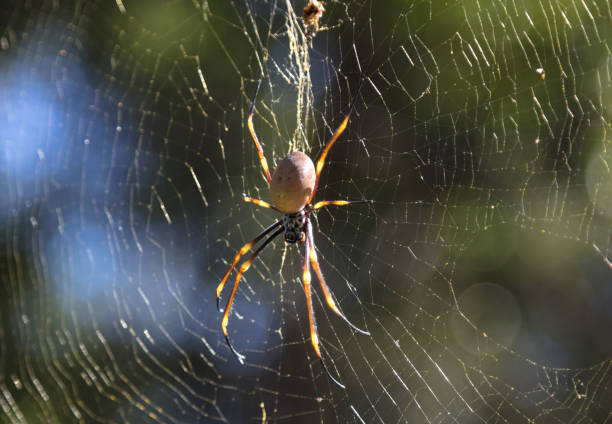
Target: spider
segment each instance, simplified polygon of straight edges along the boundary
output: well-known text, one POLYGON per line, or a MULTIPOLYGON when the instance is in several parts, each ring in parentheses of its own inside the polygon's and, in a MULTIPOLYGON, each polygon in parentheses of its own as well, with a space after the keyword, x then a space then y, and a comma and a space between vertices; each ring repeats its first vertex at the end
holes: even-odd
POLYGON ((260 162, 269 185, 272 204, 243 195, 244 200, 265 208, 272 209, 283 214, 282 218, 267 228, 251 241, 245 244, 237 253, 229 269, 218 286, 216 292, 218 310, 221 293, 231 273, 239 262, 240 258, 265 236, 269 235, 251 256, 240 266, 223 315, 221 327, 226 341, 232 353, 243 363, 244 356, 234 349, 229 339, 227 328, 232 304, 242 276, 265 247, 280 234, 284 234, 285 243, 292 244, 298 241, 304 244, 303 281, 307 304, 311 342, 315 352, 329 378, 344 389, 342 384, 331 375, 321 355, 312 299, 310 264, 317 276, 328 307, 348 324, 356 332, 366 335, 371 333, 360 329, 351 323, 339 309, 323 276, 316 253, 310 216, 314 211, 329 205, 344 206, 354 204, 373 203, 369 200, 345 200, 321 201, 311 204, 316 191, 320 175, 329 151, 346 127, 355 103, 354 99, 348 113, 327 144, 317 162, 316 169, 311 159, 304 153, 297 151, 290 153, 279 163, 271 176, 264 153, 253 126, 253 118, 255 103, 261 83, 261 79, 257 86, 248 117, 247 124, 251 137, 256 146, 260 162))

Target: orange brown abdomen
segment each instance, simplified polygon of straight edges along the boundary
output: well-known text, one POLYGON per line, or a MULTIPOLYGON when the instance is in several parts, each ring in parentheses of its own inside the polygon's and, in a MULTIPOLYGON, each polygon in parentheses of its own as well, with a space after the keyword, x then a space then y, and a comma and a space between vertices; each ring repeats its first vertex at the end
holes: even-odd
POLYGON ((314 188, 316 177, 315 168, 311 159, 305 154, 301 152, 292 152, 283 159, 277 166, 273 173, 270 188, 270 194, 273 205, 281 212, 285 214, 292 214, 302 209, 307 203, 314 188))

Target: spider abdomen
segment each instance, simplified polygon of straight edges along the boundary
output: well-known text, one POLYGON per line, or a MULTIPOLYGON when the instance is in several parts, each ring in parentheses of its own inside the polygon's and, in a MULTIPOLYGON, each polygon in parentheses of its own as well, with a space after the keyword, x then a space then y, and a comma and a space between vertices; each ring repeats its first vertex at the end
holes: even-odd
POLYGON ((304 208, 308 202, 315 186, 316 178, 315 168, 313 162, 306 154, 297 151, 289 154, 278 164, 272 176, 270 186, 270 194, 272 202, 277 209, 281 212, 288 215, 294 214, 304 208))

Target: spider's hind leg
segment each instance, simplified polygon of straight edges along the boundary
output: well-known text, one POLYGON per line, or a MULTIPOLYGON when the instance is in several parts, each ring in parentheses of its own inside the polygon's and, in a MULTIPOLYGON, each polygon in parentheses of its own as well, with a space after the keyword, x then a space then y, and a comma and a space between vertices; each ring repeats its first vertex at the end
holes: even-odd
POLYGON ((308 256, 318 278, 328 306, 340 317, 355 331, 364 335, 371 335, 368 331, 363 330, 352 324, 344 314, 338 308, 329 288, 326 283, 322 273, 320 267, 314 245, 314 241, 310 225, 307 230, 310 241, 308 245, 308 256))
MULTIPOLYGON (((283 232, 283 228, 280 228, 269 236, 262 244, 240 267, 236 277, 235 282, 225 309, 222 320, 222 330, 226 341, 232 353, 237 356, 241 363, 243 363, 244 355, 239 354, 233 347, 230 342, 228 334, 227 327, 229 321, 229 317, 234 298, 236 293, 243 273, 246 272, 252 263, 265 247, 276 237, 283 232)), ((269 228, 275 228, 278 224, 278 223, 269 228)), ((267 230, 262 235, 269 231, 267 230)))
POLYGON ((340 387, 344 389, 345 387, 339 380, 332 376, 322 357, 319 344, 319 339, 312 302, 312 297, 311 278, 309 257, 309 253, 312 240, 309 221, 307 220, 304 226, 305 228, 305 252, 303 268, 303 281, 306 298, 308 313, 311 342, 324 370, 330 379, 331 380, 340 387))
POLYGON ((249 250, 260 240, 278 226, 282 225, 282 221, 279 220, 266 229, 262 232, 254 239, 248 243, 243 246, 237 253, 229 269, 218 286, 216 292, 216 298, 217 308, 219 311, 220 296, 223 289, 229 276, 239 261, 242 256, 249 250))

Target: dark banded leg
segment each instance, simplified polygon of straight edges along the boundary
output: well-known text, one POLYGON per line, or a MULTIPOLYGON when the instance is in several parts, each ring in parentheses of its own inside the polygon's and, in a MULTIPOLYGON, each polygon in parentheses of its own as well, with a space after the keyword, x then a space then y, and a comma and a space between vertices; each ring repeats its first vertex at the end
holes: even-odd
POLYGON ((236 276, 235 282, 225 309, 222 320, 222 330, 226 341, 232 353, 237 356, 241 363, 243 362, 244 356, 238 353, 232 346, 229 339, 227 331, 227 327, 232 304, 240 282, 242 274, 249 268, 252 263, 265 247, 276 237, 283 232, 283 228, 280 228, 269 236, 261 246, 241 265, 236 276))
POLYGON ((216 290, 217 302, 217 310, 219 307, 220 295, 229 276, 242 256, 256 244, 261 239, 275 228, 283 224, 280 220, 270 226, 261 233, 254 239, 248 243, 243 246, 238 252, 235 257, 233 262, 229 269, 221 281, 216 290))

